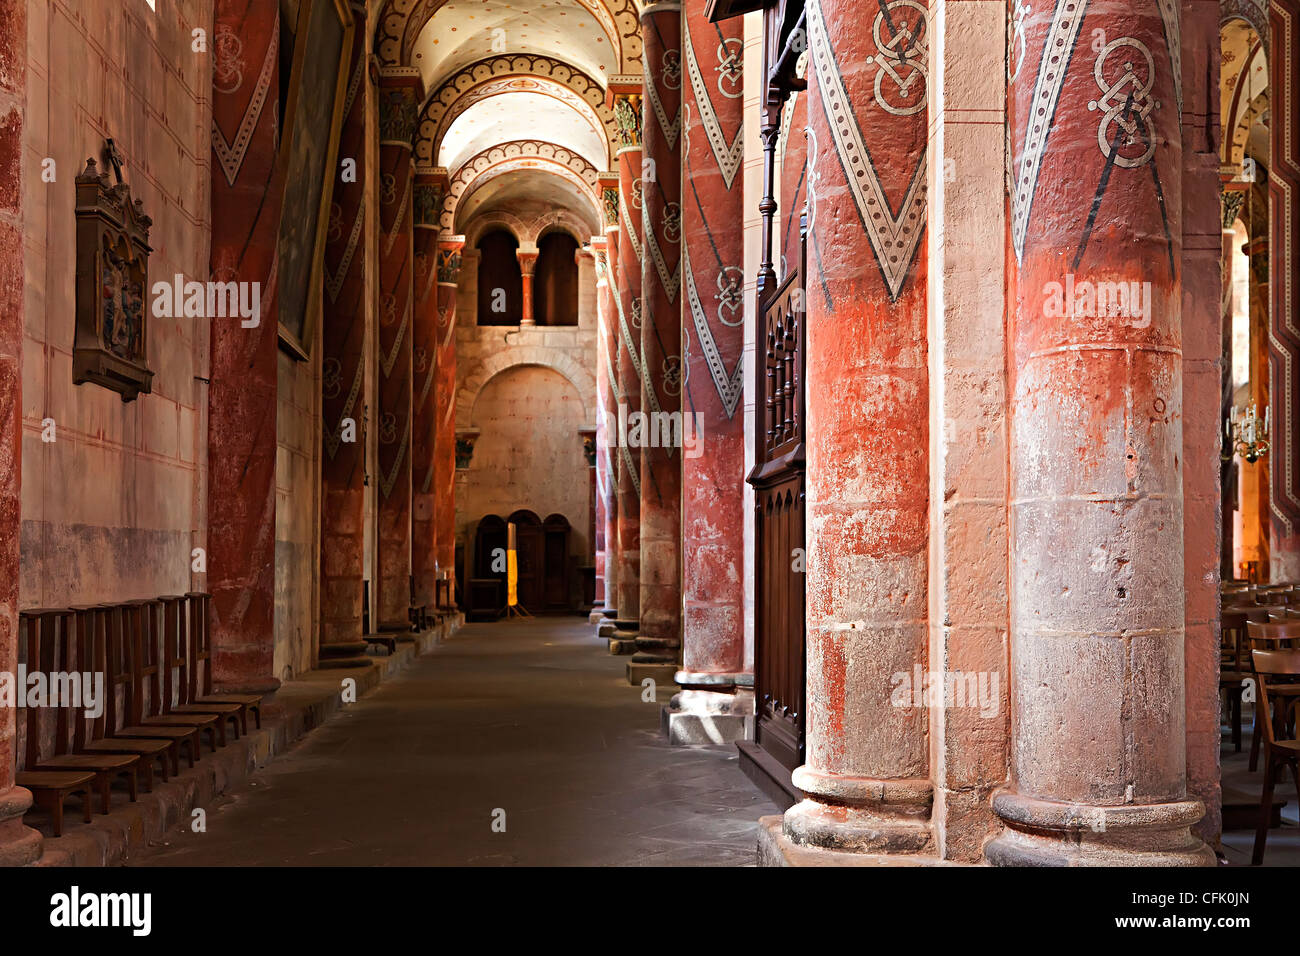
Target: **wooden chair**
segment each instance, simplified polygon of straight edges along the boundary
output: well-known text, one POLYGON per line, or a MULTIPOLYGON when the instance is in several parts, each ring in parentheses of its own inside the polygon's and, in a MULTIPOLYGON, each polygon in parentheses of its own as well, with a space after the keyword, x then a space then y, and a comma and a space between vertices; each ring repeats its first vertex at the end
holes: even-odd
POLYGON ((1277 684, 1275 678, 1292 678, 1291 684, 1300 677, 1300 649, 1265 650, 1253 649, 1252 654, 1254 670, 1258 677, 1259 696, 1264 715, 1273 714, 1273 719, 1264 721, 1264 740, 1265 770, 1258 824, 1252 859, 1252 866, 1262 865, 1271 813, 1273 792, 1277 773, 1285 766, 1290 768, 1300 792, 1300 742, 1291 735, 1284 736, 1282 730, 1286 723, 1288 704, 1278 700, 1279 709, 1276 713, 1270 709, 1270 698, 1277 684))
MULTIPOLYGON (((92 773, 101 801, 101 812, 107 815, 111 810, 111 785, 115 778, 124 777, 131 802, 138 800, 140 757, 131 754, 73 753, 72 746, 74 725, 82 716, 82 701, 64 701, 61 706, 25 709, 26 737, 26 770, 37 773, 77 771, 92 773), (43 713, 53 717, 54 728, 46 728, 43 713)), ((73 613, 71 609, 43 609, 20 613, 20 640, 25 636, 27 666, 29 670, 39 670, 50 681, 55 673, 73 671, 70 650, 73 613)))
POLYGON ((1219 686, 1228 703, 1232 740, 1236 752, 1240 752, 1242 736, 1242 698, 1246 679, 1254 678, 1248 654, 1246 629, 1249 619, 1247 610, 1241 609, 1224 609, 1221 613, 1221 658, 1219 686))
POLYGON ((169 714, 182 714, 217 715, 219 727, 229 720, 236 739, 247 726, 245 708, 240 702, 192 702, 188 673, 190 669, 186 635, 187 600, 185 596, 168 596, 160 598, 162 615, 161 637, 162 645, 160 656, 162 663, 162 698, 169 714))
POLYGON ((163 727, 194 728, 201 734, 206 732, 212 752, 226 745, 225 723, 220 715, 195 713, 171 713, 170 682, 164 677, 171 667, 163 662, 161 611, 163 601, 155 599, 126 602, 127 618, 130 622, 131 637, 134 650, 134 680, 137 686, 144 689, 147 702, 136 723, 146 728, 163 727))
POLYGON ((116 681, 107 654, 107 632, 109 609, 106 605, 73 606, 75 617, 77 658, 82 670, 102 675, 105 683, 105 703, 100 717, 79 722, 74 738, 74 749, 79 752, 134 754, 140 757, 142 769, 146 772, 146 789, 151 791, 153 764, 156 759, 164 783, 179 770, 178 761, 179 742, 174 739, 156 738, 129 738, 114 736, 118 725, 118 698, 120 682, 116 681))
MULTIPOLYGON (((1296 613, 1288 610, 1280 614, 1270 614, 1270 623, 1250 621, 1248 625, 1248 638, 1251 649, 1270 650, 1294 649, 1300 646, 1300 620, 1285 619, 1296 613)), ((1268 714, 1257 694, 1251 749, 1248 768, 1251 773, 1257 769, 1264 724, 1268 722, 1268 714)), ((1276 683, 1272 689, 1274 704, 1284 702, 1288 708, 1300 697, 1300 683, 1276 683)), ((1259 675, 1254 675, 1252 662, 1252 675, 1258 687, 1259 675)))
POLYGON ((189 699, 195 703, 235 703, 241 706, 241 723, 243 732, 247 734, 247 715, 253 713, 256 729, 262 729, 262 695, 246 693, 214 693, 211 666, 211 642, 209 626, 209 616, 210 594, 202 592, 189 592, 186 596, 189 612, 189 666, 186 680, 189 699))

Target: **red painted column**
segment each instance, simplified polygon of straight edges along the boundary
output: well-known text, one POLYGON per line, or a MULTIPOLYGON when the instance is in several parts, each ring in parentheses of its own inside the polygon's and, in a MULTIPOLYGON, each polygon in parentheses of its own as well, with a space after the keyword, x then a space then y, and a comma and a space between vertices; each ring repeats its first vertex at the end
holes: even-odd
MULTIPOLYGON (((684 605, 682 668, 675 681, 685 689, 676 709, 694 710, 693 697, 705 713, 735 707, 735 683, 753 684, 744 664, 744 481, 745 447, 743 406, 744 284, 744 234, 735 225, 746 217, 743 184, 743 19, 732 18, 713 25, 705 17, 706 0, 684 0, 682 18, 683 97, 686 103, 683 154, 682 217, 683 223, 681 337, 687 365, 683 414, 698 423, 700 445, 682 458, 683 512, 682 546, 684 605)), ((752 695, 742 705, 752 712, 752 695)))
POLYGON ((605 620, 597 631, 602 639, 613 634, 618 613, 618 587, 624 571, 619 531, 619 510, 618 482, 620 452, 617 446, 618 412, 621 399, 618 376, 619 330, 619 282, 618 278, 619 242, 619 200, 618 177, 615 172, 609 182, 602 176, 605 216, 604 255, 599 261, 605 270, 605 286, 601 302, 602 336, 597 339, 601 358, 607 370, 602 398, 606 419, 606 427, 603 448, 606 464, 604 475, 606 559, 605 563, 606 591, 602 615, 605 620))
POLYGON ((639 626, 641 565, 640 532, 641 482, 640 447, 629 447, 626 433, 629 416, 641 410, 642 259, 644 240, 642 218, 641 78, 621 76, 610 79, 609 92, 619 124, 620 146, 617 152, 619 183, 618 293, 615 299, 618 332, 617 387, 619 395, 612 452, 617 458, 618 531, 620 560, 618 574, 616 631, 611 636, 610 653, 632 653, 639 626))
POLYGON ((793 783, 808 796, 784 815, 784 836, 799 844, 880 853, 931 853, 929 760, 924 710, 892 705, 895 676, 927 665, 928 407, 925 222, 928 30, 924 6, 900 0, 866 10, 853 0, 808 0, 809 217, 806 390, 807 434, 807 711, 805 764, 794 771, 793 783))
POLYGON ((363 427, 366 321, 365 231, 368 214, 365 199, 369 186, 366 163, 368 125, 365 107, 368 54, 364 6, 352 5, 355 24, 346 105, 340 133, 339 158, 355 162, 355 176, 341 177, 335 182, 324 257, 324 294, 322 298, 322 420, 320 572, 320 661, 354 661, 364 653, 363 626, 365 451, 363 427))
MULTIPOLYGON (((23 150, 27 57, 26 0, 0 0, 0 61, 7 67, 0 71, 0 671, 16 674, 19 642, 18 625, 21 519, 22 365, 25 287, 24 273, 23 150)), ((23 825, 22 818, 32 801, 30 791, 14 785, 16 709, 0 707, 0 866, 23 866, 34 862, 43 854, 41 833, 23 825)))
POLYGON ((534 310, 533 287, 534 272, 538 255, 536 250, 529 251, 520 250, 516 253, 521 272, 522 289, 521 326, 535 326, 534 310))
POLYGON ((641 451, 640 566, 640 626, 634 654, 627 670, 629 682, 639 684, 646 676, 662 683, 672 679, 679 658, 681 642, 681 468, 684 442, 662 423, 680 419, 683 370, 681 352, 681 172, 680 149, 682 113, 681 9, 676 0, 646 4, 641 13, 644 76, 642 201, 645 245, 642 258, 642 411, 646 418, 641 451))
POLYGON ((261 314, 258 326, 246 328, 238 321, 213 319, 210 330, 207 589, 212 595, 213 679, 225 689, 267 692, 280 686, 273 673, 278 314, 276 281, 278 233, 284 187, 278 164, 273 68, 268 74, 260 67, 279 56, 279 6, 251 0, 216 0, 214 26, 239 36, 245 61, 258 67, 244 71, 237 84, 214 83, 212 96, 214 133, 231 145, 232 155, 214 155, 211 182, 212 229, 210 263, 213 280, 258 283, 261 289, 261 314))
MULTIPOLYGON (((596 316, 597 320, 596 375, 597 402, 595 444, 594 495, 595 520, 594 529, 595 603, 589 618, 589 623, 598 623, 604 619, 604 611, 607 605, 607 586, 612 585, 611 573, 613 562, 608 554, 611 544, 607 536, 609 522, 608 507, 609 472, 608 435, 610 408, 608 401, 609 379, 608 327, 609 287, 606 241, 603 235, 591 239, 590 244, 596 279, 596 316)), ((613 603, 611 594, 608 603, 613 603)))
POLYGON ((1270 75, 1269 176, 1269 245, 1270 341, 1272 445, 1270 453, 1272 532, 1271 541, 1271 581, 1300 582, 1300 404, 1293 399, 1300 386, 1300 133, 1300 0, 1269 0, 1270 41, 1268 62, 1270 75))
POLYGON ((435 515, 437 540, 437 560, 439 577, 448 580, 447 597, 449 609, 457 606, 455 587, 455 467, 456 311, 457 291, 464 237, 443 237, 438 243, 437 276, 438 330, 437 372, 434 385, 436 401, 436 429, 434 460, 435 515))
POLYGON ((415 70, 385 70, 381 76, 379 97, 380 151, 379 279, 380 291, 378 346, 379 376, 377 426, 379 502, 378 541, 378 625, 381 630, 404 631, 409 628, 412 508, 412 433, 413 205, 413 140, 422 93, 420 78, 415 70))
MULTIPOLYGON (((1201 802, 1187 798, 1185 729, 1183 423, 1185 405, 1182 349, 1183 149, 1179 115, 1183 99, 1179 7, 1150 0, 1093 0, 1087 5, 1028 0, 1024 18, 1014 22, 1013 50, 1022 49, 1009 88, 1012 151, 1011 258, 1013 285, 1009 314, 1011 529, 1011 779, 992 806, 1007 828, 984 849, 993 864, 1212 865, 1213 853, 1188 830, 1204 814, 1201 802), (1130 292, 1126 303, 1117 296, 1119 282, 1130 292)), ((1208 401, 1217 407, 1218 381, 1212 379, 1208 401)))
POLYGON ((413 331, 413 424, 412 447, 413 500, 412 535, 412 573, 415 585, 415 603, 430 608, 435 607, 438 560, 436 457, 438 423, 436 386, 440 337, 439 325, 440 315, 437 279, 438 244, 444 185, 442 174, 421 170, 416 173, 413 193, 415 269, 414 274, 415 301, 413 331))

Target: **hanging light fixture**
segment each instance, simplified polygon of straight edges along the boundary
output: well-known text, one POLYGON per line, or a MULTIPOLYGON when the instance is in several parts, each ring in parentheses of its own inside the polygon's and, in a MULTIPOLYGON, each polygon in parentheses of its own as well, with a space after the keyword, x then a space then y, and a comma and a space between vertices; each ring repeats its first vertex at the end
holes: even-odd
POLYGON ((1221 457, 1223 461, 1230 461, 1235 455, 1252 464, 1269 451, 1270 412, 1266 406, 1262 420, 1258 417, 1256 405, 1252 403, 1241 412, 1235 405, 1225 422, 1225 447, 1221 457))

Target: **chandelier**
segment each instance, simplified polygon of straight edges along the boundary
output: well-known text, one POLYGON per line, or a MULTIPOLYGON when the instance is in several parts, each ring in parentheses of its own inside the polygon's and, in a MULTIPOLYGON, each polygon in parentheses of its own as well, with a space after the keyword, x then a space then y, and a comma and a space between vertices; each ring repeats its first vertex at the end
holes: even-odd
POLYGON ((1262 420, 1258 417, 1255 403, 1240 411, 1234 406, 1225 422, 1225 447, 1220 457, 1224 461, 1230 461, 1235 455, 1250 463, 1254 463, 1269 451, 1269 410, 1266 406, 1262 420))

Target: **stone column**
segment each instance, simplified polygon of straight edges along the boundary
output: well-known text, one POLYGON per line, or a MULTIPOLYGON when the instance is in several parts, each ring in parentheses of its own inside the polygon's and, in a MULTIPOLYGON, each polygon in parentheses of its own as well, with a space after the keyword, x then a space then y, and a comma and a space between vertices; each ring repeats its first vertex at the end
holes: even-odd
POLYGON ((216 0, 213 26, 239 36, 247 69, 233 77, 215 78, 212 93, 214 155, 211 182, 211 274, 213 281, 257 283, 261 289, 261 313, 257 326, 245 329, 240 321, 213 319, 210 327, 207 589, 211 594, 212 667, 215 683, 226 689, 268 693, 280 685, 274 674, 275 495, 278 349, 277 254, 283 183, 277 160, 276 114, 262 77, 274 79, 280 29, 278 5, 248 0, 216 0))
POLYGON ((367 174, 367 141, 372 132, 366 109, 366 89, 369 57, 364 7, 353 5, 354 29, 349 79, 339 144, 339 158, 354 161, 355 177, 338 177, 334 183, 331 215, 324 254, 322 310, 322 425, 320 567, 320 664, 358 664, 366 649, 362 619, 364 567, 365 461, 366 447, 364 431, 366 322, 365 242, 367 225, 374 229, 374 209, 367 209, 366 196, 372 184, 367 174))
POLYGON ((680 419, 682 378, 680 307, 681 275, 681 174, 680 143, 682 124, 681 6, 677 0, 657 0, 643 7, 641 18, 644 48, 642 209, 644 242, 642 261, 642 325, 640 333, 642 361, 641 408, 644 415, 641 448, 640 565, 640 626, 634 654, 626 669, 629 682, 636 685, 649 676, 662 685, 671 681, 677 668, 681 642, 681 467, 685 432, 675 435, 662 423, 680 419))
POLYGON ((932 850, 930 780, 925 718, 920 709, 894 706, 890 697, 899 676, 927 663, 928 384, 926 362, 926 144, 925 9, 897 1, 866 12, 853 0, 808 0, 809 204, 806 383, 807 445, 806 759, 792 780, 808 797, 784 814, 784 837, 800 845, 881 853, 924 853, 932 850), (879 49, 872 37, 891 37, 879 49))
POLYGON ((451 608, 457 607, 455 564, 456 461, 455 457, 456 325, 457 292, 464 236, 450 236, 439 240, 437 265, 438 327, 437 373, 434 386, 436 401, 436 436, 434 458, 435 517, 438 553, 437 560, 439 578, 448 581, 447 593, 451 608))
POLYGON ((1300 582, 1300 405, 1293 397, 1300 388, 1300 247, 1300 124, 1300 0, 1270 0, 1269 89, 1270 94, 1269 161, 1269 242, 1270 342, 1272 430, 1270 456, 1272 533, 1270 541, 1272 582, 1300 582))
POLYGON ((595 604, 589 615, 589 623, 598 624, 604 620, 604 610, 612 601, 612 594, 607 594, 607 586, 613 583, 610 573, 613 563, 607 553, 613 544, 607 539, 608 515, 609 462, 608 446, 609 406, 607 400, 610 372, 607 347, 609 274, 606 259, 606 239, 601 235, 589 240, 596 279, 596 385, 597 395, 595 444, 594 495, 595 522, 594 526, 595 604))
POLYGON ((378 344, 379 378, 377 419, 379 492, 377 622, 380 630, 407 631, 409 627, 412 508, 412 405, 413 227, 413 139, 422 92, 418 71, 407 68, 384 69, 380 81, 380 159, 379 274, 380 298, 378 344))
POLYGON ((435 607, 438 558, 436 503, 440 489, 435 480, 438 421, 435 383, 438 371, 439 331, 439 302, 437 276, 439 221, 445 184, 443 177, 431 168, 418 168, 413 189, 415 306, 413 316, 413 367, 412 500, 412 574, 414 578, 415 603, 430 608, 435 607))
POLYGON ((618 293, 615 299, 617 315, 617 390, 619 394, 613 452, 617 456, 618 538, 621 558, 618 571, 616 628, 609 642, 611 654, 634 653, 640 613, 640 548, 641 448, 628 446, 627 425, 630 416, 641 411, 641 360, 643 223, 642 212, 641 80, 639 76, 612 76, 608 89, 619 127, 620 146, 617 152, 619 187, 618 293))
MULTIPOLYGON (((1012 556, 1010 563, 1012 732, 1010 786, 994 797, 993 808, 1007 828, 984 848, 987 861, 999 865, 1212 865, 1213 853, 1188 830, 1203 816, 1203 804, 1186 796, 1183 409, 1203 400, 1217 408, 1218 379, 1196 383, 1210 394, 1184 402, 1182 339, 1183 149, 1179 123, 1183 95, 1179 7, 1150 0, 1092 0, 1085 9, 1048 0, 1029 0, 1012 24, 1013 74, 1008 93, 1012 155, 1011 264, 1008 340, 1012 556)), ((1193 459, 1194 467, 1214 468, 1209 455, 1193 459)))
MULTIPOLYGON (((7 264, 0 276, 0 670, 13 675, 17 670, 21 519, 22 367, 25 292, 24 275, 23 149, 27 58, 26 0, 0 0, 0 49, 8 66, 0 75, 0 262, 7 264)), ((33 802, 29 790, 15 786, 16 708, 0 707, 0 866, 24 866, 40 859, 43 843, 41 833, 24 825, 21 818, 33 802)))
POLYGON ((602 622, 598 628, 598 636, 605 639, 613 635, 618 614, 617 603, 619 582, 624 573, 619 533, 619 514, 618 479, 621 454, 617 445, 618 415, 622 396, 618 386, 619 320, 619 290, 617 270, 619 255, 619 194, 617 173, 602 175, 603 201, 605 216, 604 250, 605 288, 602 304, 603 337, 598 337, 598 347, 607 370, 602 400, 606 416, 606 431, 604 450, 606 460, 605 485, 606 596, 602 622))
POLYGON ((533 288, 534 271, 539 253, 536 247, 529 243, 517 250, 516 254, 521 272, 522 298, 521 307, 521 326, 535 326, 533 288))
POLYGON ((745 218, 746 206, 740 169, 743 158, 743 19, 733 18, 711 25, 705 15, 706 0, 684 0, 681 29, 686 124, 682 149, 682 271, 681 338, 687 363, 683 418, 698 425, 698 444, 682 456, 682 578, 684 603, 682 667, 674 679, 683 689, 665 710, 664 722, 670 742, 682 743, 724 742, 749 737, 753 719, 752 675, 744 663, 744 517, 745 437, 741 402, 743 394, 744 306, 744 233, 735 226, 745 218))

